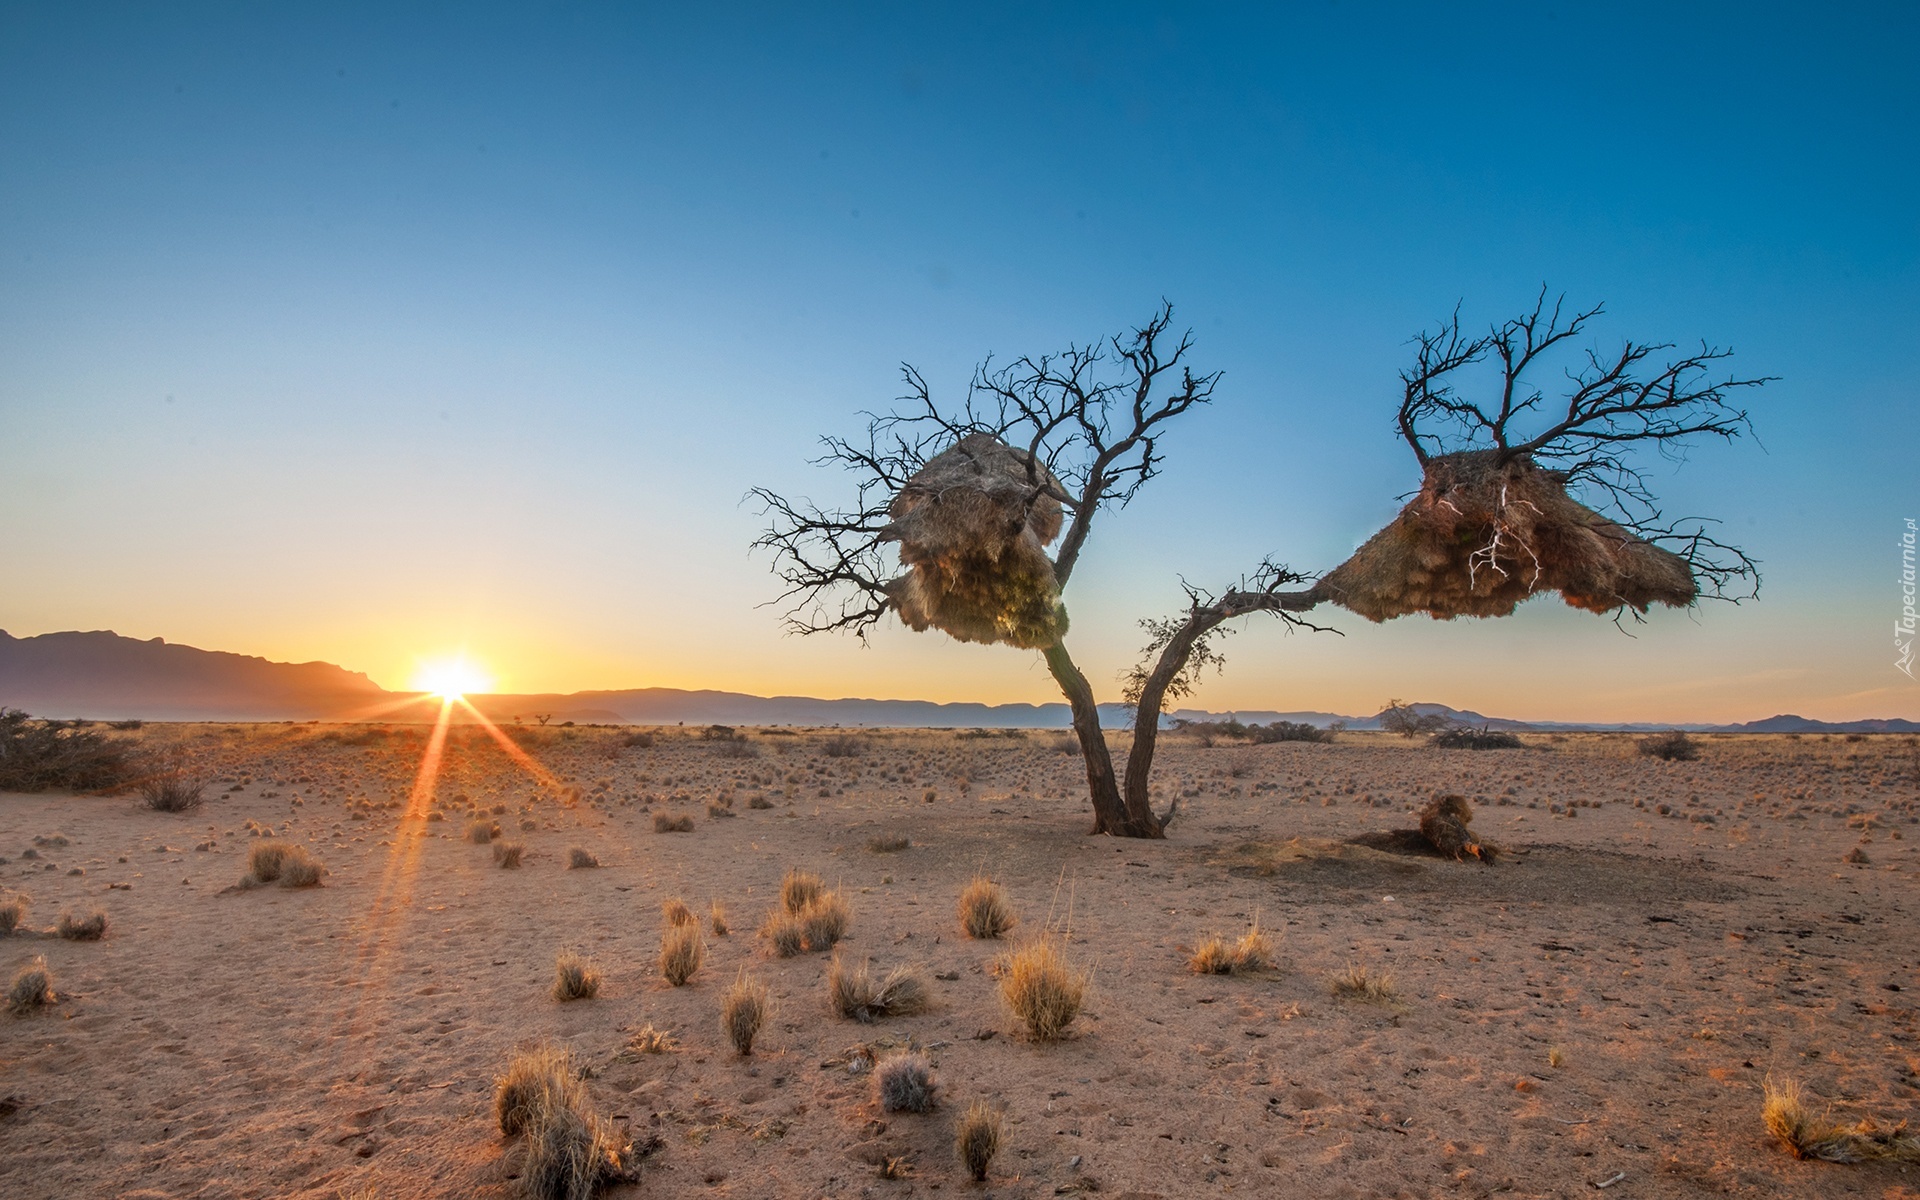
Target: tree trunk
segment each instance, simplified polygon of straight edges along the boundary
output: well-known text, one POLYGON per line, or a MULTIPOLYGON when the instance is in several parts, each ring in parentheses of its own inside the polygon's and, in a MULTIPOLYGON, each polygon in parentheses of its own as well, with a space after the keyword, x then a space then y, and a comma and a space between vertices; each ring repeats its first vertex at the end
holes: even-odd
POLYGON ((1159 824, 1147 809, 1145 821, 1137 820, 1122 800, 1109 749, 1101 727, 1097 705, 1090 686, 1071 658, 1063 643, 1057 642, 1044 650, 1046 663, 1070 705, 1075 732, 1083 754, 1090 796, 1095 813, 1093 833, 1120 836, 1157 838, 1162 836, 1159 824))
MULTIPOLYGON (((1135 716, 1132 745, 1127 766, 1123 804, 1130 820, 1147 822, 1154 828, 1156 837, 1164 836, 1164 821, 1152 812, 1149 790, 1152 763, 1156 747, 1158 726, 1167 690, 1186 663, 1197 639, 1225 619, 1210 609, 1195 612, 1163 649, 1155 668, 1142 686, 1135 716)), ((1170 807, 1167 820, 1173 815, 1170 807)))

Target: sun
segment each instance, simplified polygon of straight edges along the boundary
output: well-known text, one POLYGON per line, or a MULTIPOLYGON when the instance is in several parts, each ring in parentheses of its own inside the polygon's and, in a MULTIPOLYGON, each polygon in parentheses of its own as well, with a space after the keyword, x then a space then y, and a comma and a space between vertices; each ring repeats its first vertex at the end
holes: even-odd
POLYGON ((462 656, 457 658, 433 660, 422 663, 414 678, 414 689, 452 700, 469 693, 485 693, 493 687, 493 680, 462 656))

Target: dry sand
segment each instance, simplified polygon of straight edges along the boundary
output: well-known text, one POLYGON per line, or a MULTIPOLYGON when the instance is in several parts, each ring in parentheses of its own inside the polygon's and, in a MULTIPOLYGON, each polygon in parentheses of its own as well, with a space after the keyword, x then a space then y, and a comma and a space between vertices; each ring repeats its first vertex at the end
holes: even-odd
POLYGON ((1912 739, 1705 738, 1700 762, 1637 758, 1630 738, 1578 735, 1519 752, 1438 751, 1368 734, 1330 745, 1166 746, 1157 780, 1184 808, 1165 843, 1090 838, 1078 759, 1055 734, 970 739, 946 732, 852 733, 856 757, 827 757, 828 732, 756 734, 742 747, 664 730, 653 747, 624 747, 627 729, 535 730, 520 735, 565 787, 539 788, 476 730, 455 728, 431 806, 446 819, 401 821, 427 730, 378 735, 283 726, 150 726, 132 738, 191 745, 219 776, 200 810, 164 816, 126 797, 0 796, 0 888, 32 895, 31 927, 98 906, 112 922, 102 942, 0 938, 0 970, 46 955, 61 1001, 41 1015, 0 1019, 0 1196, 39 1197, 504 1197, 514 1194, 514 1151, 492 1125, 492 1083, 515 1049, 549 1038, 577 1052, 602 1112, 661 1145, 623 1196, 1589 1196, 1920 1197, 1920 1166, 1802 1164, 1768 1141, 1758 1119, 1763 1078, 1791 1075, 1841 1115, 1920 1116, 1920 925, 1915 922, 1920 754, 1912 739), (854 909, 846 953, 938 972, 932 1012, 866 1027, 829 1014, 823 954, 775 960, 753 932, 791 865, 844 885, 854 909), (1018 1036, 995 991, 997 944, 968 941, 955 922, 955 896, 981 868, 1005 884, 1024 918, 1016 936, 1070 920, 1070 957, 1093 972, 1091 999, 1068 1042, 1038 1046, 1018 1036), (1384 854, 1344 839, 1413 825, 1409 812, 1438 790, 1474 798, 1477 831, 1514 851, 1493 867, 1384 854), (655 972, 663 900, 678 895, 699 911, 720 900, 733 923, 689 987, 669 988, 655 972), (880 1113, 858 1048, 910 1041, 932 1056, 943 1103, 931 1116, 880 1113), (240 890, 253 822, 309 847, 330 870, 323 888, 240 890), (1210 931, 1239 934, 1256 916, 1277 941, 1279 970, 1254 978, 1194 977, 1184 952, 1210 931), (734 1057, 717 1027, 720 993, 743 964, 768 983, 778 1010, 752 1059, 734 1057), (966 1182, 952 1155, 951 1121, 978 1097, 1005 1106, 1008 1135, 987 1185, 966 1182), (605 973, 598 999, 562 1004, 549 997, 555 953, 571 946, 605 973), (1327 980, 1350 963, 1393 975, 1396 1004, 1336 1000, 1327 980), (517 871, 460 837, 476 806, 528 847, 517 871), (622 1053, 630 1034, 651 1023, 679 1038, 670 1054, 622 1053), (654 833, 658 812, 693 813, 692 833, 654 833), (567 869, 574 845, 598 855, 600 869, 567 869), (906 836, 908 850, 868 850, 876 835, 906 836), (911 1165, 903 1181, 879 1177, 888 1158, 911 1165))

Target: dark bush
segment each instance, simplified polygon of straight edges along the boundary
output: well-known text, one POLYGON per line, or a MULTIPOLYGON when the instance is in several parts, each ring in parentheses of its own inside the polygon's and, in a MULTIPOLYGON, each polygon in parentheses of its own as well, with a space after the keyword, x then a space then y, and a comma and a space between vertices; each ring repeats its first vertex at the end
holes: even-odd
POLYGON ((1433 735, 1429 741, 1430 745, 1438 748, 1476 750, 1493 750, 1525 748, 1525 744, 1515 735, 1509 732, 1463 726, 1443 730, 1433 735))
POLYGON ((1266 726, 1254 725, 1247 727, 1247 739, 1255 744, 1266 744, 1286 742, 1330 743, 1335 739, 1334 731, 1299 722, 1277 721, 1266 726))
POLYGON ((831 758, 848 758, 861 756, 866 750, 865 740, 851 736, 841 735, 827 738, 822 744, 822 753, 831 758))
POLYGON ((1413 706, 1397 700, 1390 700, 1378 717, 1382 730, 1409 738, 1423 734, 1445 730, 1452 722, 1445 714, 1435 712, 1421 713, 1413 706))
POLYGON ((156 811, 174 813, 188 811, 200 805, 208 782, 205 772, 195 767, 185 754, 175 750, 162 753, 151 759, 137 785, 139 793, 148 807, 156 811))
POLYGON ((1639 753, 1643 756, 1655 757, 1667 761, 1692 761, 1698 759, 1698 746, 1684 731, 1672 730, 1640 739, 1637 744, 1639 753))
POLYGON ((35 792, 58 789, 102 792, 123 786, 131 775, 126 747, 74 722, 36 719, 19 709, 0 709, 0 791, 35 792))

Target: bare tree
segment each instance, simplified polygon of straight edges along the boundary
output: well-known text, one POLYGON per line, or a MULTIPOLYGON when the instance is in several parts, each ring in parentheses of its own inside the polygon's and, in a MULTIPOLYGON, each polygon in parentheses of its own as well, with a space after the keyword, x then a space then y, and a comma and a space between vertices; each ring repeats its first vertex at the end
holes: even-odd
MULTIPOLYGON (((899 536, 890 507, 935 456, 983 433, 1017 452, 1026 472, 1028 510, 1057 503, 1066 520, 1051 572, 1064 591, 1101 511, 1124 507, 1160 469, 1160 440, 1173 420, 1211 402, 1220 374, 1193 371, 1191 333, 1172 338, 1172 308, 1165 303, 1147 323, 1125 335, 1044 356, 980 365, 958 405, 942 406, 919 371, 903 365, 908 392, 892 412, 872 415, 860 440, 826 437, 819 464, 843 468, 856 478, 856 501, 848 508, 824 508, 761 488, 750 493, 763 504, 770 524, 755 546, 772 552, 791 632, 847 631, 862 636, 889 613, 902 613, 899 569, 886 550, 899 536)), ((1478 450, 1549 467, 1570 485, 1598 494, 1627 531, 1675 541, 1716 596, 1734 579, 1756 580, 1753 561, 1692 525, 1666 525, 1630 450, 1645 442, 1669 453, 1700 433, 1730 438, 1748 428, 1746 414, 1727 403, 1731 392, 1763 382, 1706 375, 1727 353, 1707 348, 1638 379, 1650 357, 1671 347, 1628 343, 1619 355, 1603 359, 1589 352, 1585 369, 1570 372, 1571 395, 1547 417, 1544 396, 1525 380, 1547 352, 1579 335, 1597 308, 1563 322, 1560 304, 1547 309, 1544 292, 1534 311, 1474 339, 1462 335, 1457 318, 1417 340, 1416 365, 1406 373, 1398 426, 1424 469, 1435 456, 1478 450), (1461 373, 1497 361, 1501 369, 1490 400, 1465 400, 1454 382, 1461 373)), ((1143 621, 1150 643, 1125 682, 1125 700, 1136 710, 1125 780, 1117 776, 1091 687, 1059 636, 1038 647, 1069 704, 1086 766, 1096 834, 1158 838, 1173 815, 1151 809, 1149 783, 1163 705, 1190 692, 1201 672, 1222 662, 1217 640, 1236 619, 1266 612, 1293 628, 1321 629, 1300 615, 1339 596, 1269 559, 1233 585, 1212 592, 1187 585, 1187 608, 1173 617, 1143 621)))

